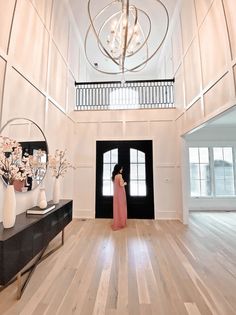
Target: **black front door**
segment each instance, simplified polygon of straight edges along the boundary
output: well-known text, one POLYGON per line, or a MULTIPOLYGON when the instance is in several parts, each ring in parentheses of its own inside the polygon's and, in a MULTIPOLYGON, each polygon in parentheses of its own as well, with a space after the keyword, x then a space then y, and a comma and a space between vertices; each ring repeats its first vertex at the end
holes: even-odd
POLYGON ((113 218, 113 209, 112 205, 113 201, 113 184, 111 180, 111 176, 114 165, 118 163, 123 166, 123 178, 129 184, 125 187, 126 191, 127 201, 128 218, 153 219, 154 217, 153 181, 152 141, 148 140, 144 141, 97 141, 96 154, 97 159, 96 164, 96 218, 113 218))

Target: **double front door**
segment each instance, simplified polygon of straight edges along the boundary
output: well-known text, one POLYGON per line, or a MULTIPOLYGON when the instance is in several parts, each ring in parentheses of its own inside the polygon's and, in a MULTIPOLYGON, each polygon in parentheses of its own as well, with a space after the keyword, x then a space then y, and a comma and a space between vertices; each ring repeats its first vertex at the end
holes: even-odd
POLYGON ((96 155, 97 159, 96 164, 96 218, 113 218, 113 183, 111 179, 112 172, 115 164, 120 164, 123 168, 123 178, 127 183, 126 190, 127 202, 128 218, 153 219, 154 215, 153 184, 153 169, 152 146, 152 141, 148 140, 144 141, 97 141, 96 150, 96 155))

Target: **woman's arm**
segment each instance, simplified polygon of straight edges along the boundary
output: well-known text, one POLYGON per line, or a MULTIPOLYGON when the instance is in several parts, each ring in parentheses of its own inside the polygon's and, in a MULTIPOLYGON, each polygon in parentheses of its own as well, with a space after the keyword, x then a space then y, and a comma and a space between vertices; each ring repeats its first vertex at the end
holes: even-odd
POLYGON ((125 182, 124 181, 121 174, 117 175, 119 176, 119 183, 121 187, 122 185, 122 187, 128 184, 125 182))

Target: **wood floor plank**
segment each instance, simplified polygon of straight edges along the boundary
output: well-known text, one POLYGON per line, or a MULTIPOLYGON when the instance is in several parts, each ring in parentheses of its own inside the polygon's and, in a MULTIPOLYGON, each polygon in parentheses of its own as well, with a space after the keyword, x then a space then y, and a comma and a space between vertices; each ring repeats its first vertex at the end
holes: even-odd
POLYGON ((198 309, 195 303, 185 303, 185 306, 187 310, 189 315, 201 315, 201 314, 198 309))
MULTIPOLYGON (((110 229, 111 219, 87 220, 74 220, 66 229, 64 246, 44 261, 36 268, 35 272, 22 297, 19 301, 15 299, 16 289, 16 282, 0 292, 0 315, 7 315, 117 315, 236 315, 236 212, 204 213, 200 212, 190 214, 189 226, 185 226, 177 221, 129 220, 127 228, 115 232, 110 229)), ((50 248, 57 244, 60 240, 59 236, 50 243, 50 248)))

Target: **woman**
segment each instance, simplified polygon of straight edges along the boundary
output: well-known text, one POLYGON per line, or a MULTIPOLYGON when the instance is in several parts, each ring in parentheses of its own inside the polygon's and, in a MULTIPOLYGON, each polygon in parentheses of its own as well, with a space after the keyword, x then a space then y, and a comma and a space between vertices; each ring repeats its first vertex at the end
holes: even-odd
POLYGON ((116 164, 112 173, 112 178, 114 190, 113 203, 113 221, 112 228, 113 230, 117 230, 122 228, 126 226, 127 214, 127 208, 126 195, 124 186, 128 184, 123 180, 122 175, 123 167, 122 167, 118 164, 116 164))

